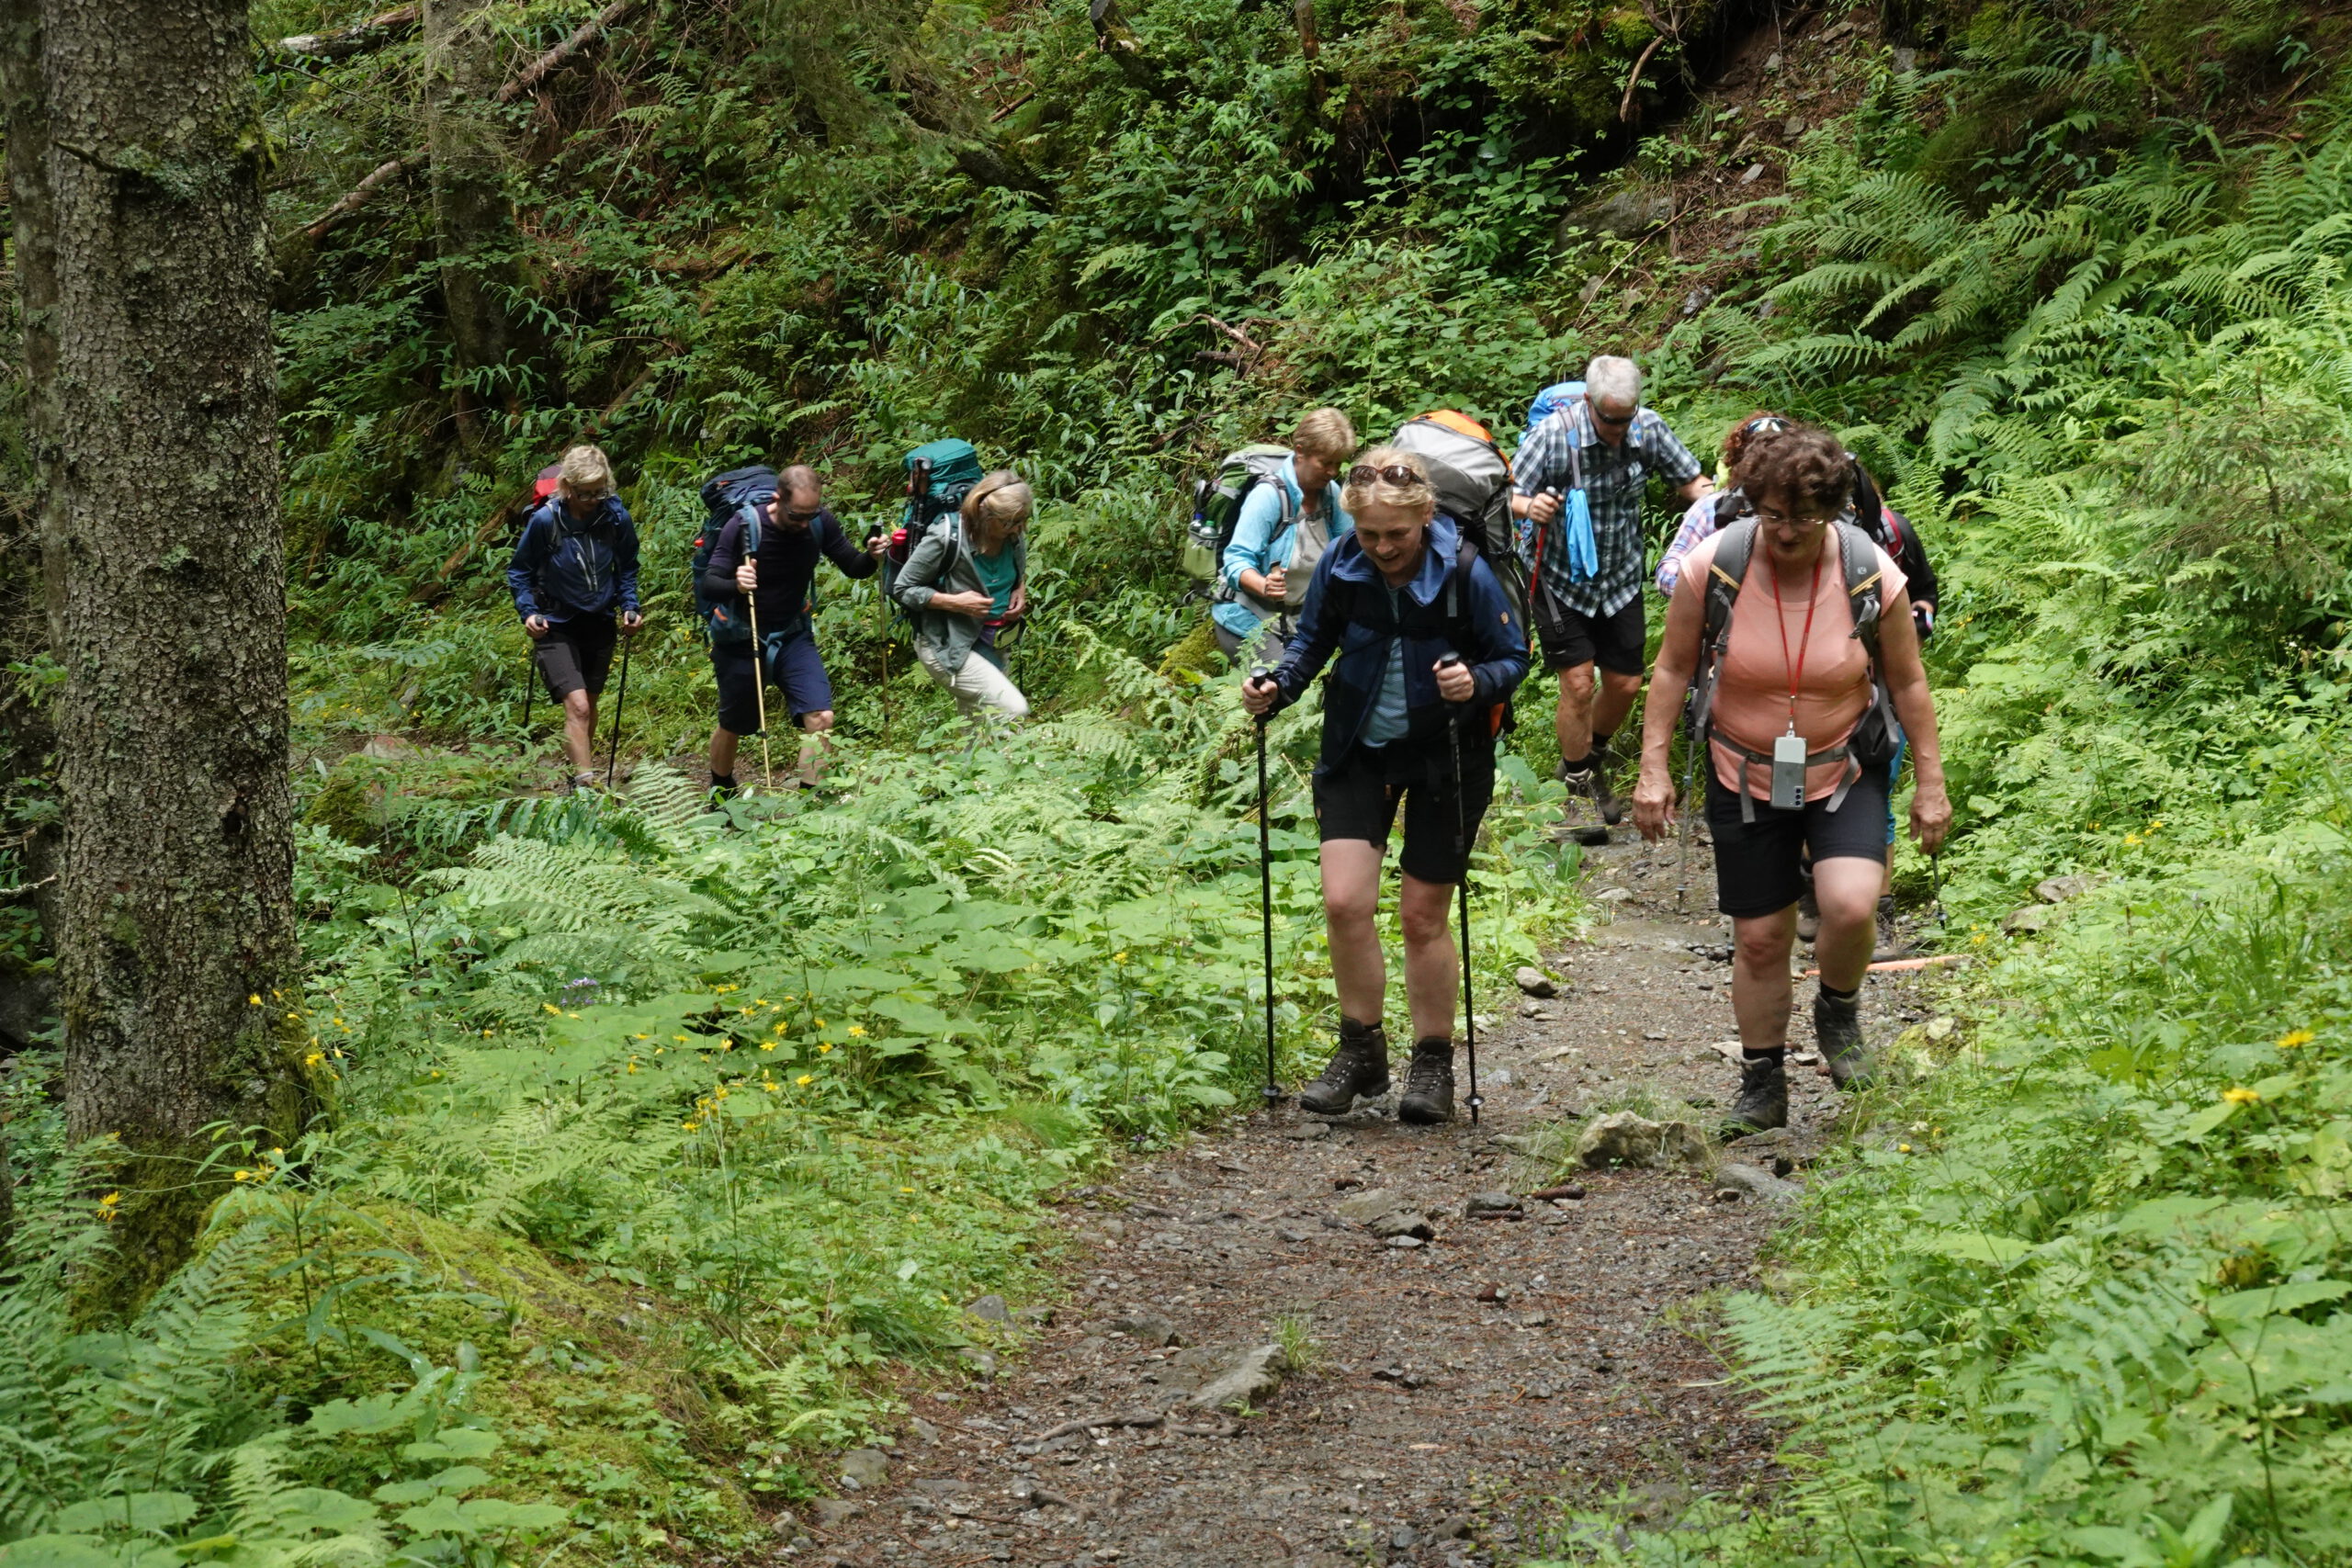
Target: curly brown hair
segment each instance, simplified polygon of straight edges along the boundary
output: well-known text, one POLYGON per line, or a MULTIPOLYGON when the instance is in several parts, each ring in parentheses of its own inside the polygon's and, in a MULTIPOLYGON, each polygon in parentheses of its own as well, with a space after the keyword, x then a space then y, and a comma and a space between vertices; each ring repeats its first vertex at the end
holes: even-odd
POLYGON ((1736 470, 1745 450, 1759 435, 1767 435, 1793 428, 1795 422, 1770 411, 1758 410, 1742 419, 1726 434, 1722 444, 1721 457, 1726 469, 1736 470))
POLYGON ((1768 496, 1777 496, 1781 503, 1816 511, 1838 511, 1851 500, 1854 465, 1839 441, 1826 430, 1792 425, 1778 433, 1760 433, 1747 444, 1734 469, 1736 482, 1751 502, 1760 502, 1768 496))

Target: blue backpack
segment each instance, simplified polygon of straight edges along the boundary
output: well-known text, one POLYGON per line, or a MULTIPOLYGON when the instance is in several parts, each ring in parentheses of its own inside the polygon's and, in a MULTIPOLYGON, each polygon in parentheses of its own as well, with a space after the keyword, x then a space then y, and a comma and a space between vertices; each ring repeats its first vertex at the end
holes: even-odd
POLYGON ((696 610, 708 641, 714 647, 748 647, 752 637, 741 594, 710 595, 704 584, 704 575, 725 527, 739 513, 744 517, 742 552, 746 558, 757 554, 760 547, 760 505, 776 497, 781 487, 775 468, 755 465, 721 473, 703 485, 701 494, 707 518, 693 542, 690 572, 696 610))
POLYGON ((1530 407, 1521 445, 1547 417, 1566 405, 1584 397, 1586 393, 1586 383, 1580 379, 1553 384, 1545 388, 1536 395, 1530 407))

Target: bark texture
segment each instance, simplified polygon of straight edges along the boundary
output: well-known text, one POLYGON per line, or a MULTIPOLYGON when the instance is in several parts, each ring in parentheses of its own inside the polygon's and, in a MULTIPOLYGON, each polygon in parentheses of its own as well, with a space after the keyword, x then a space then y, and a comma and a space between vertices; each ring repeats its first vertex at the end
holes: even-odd
POLYGON ((531 399, 531 381, 545 377, 545 344, 521 307, 526 281, 518 257, 518 235, 507 184, 508 155, 496 95, 503 78, 488 0, 426 0, 423 12, 426 45, 424 107, 442 290, 456 368, 460 429, 470 437, 479 434, 479 411, 489 406, 516 412, 531 399))
POLYGON ((67 817, 59 957, 69 1129, 77 1140, 110 1134, 120 1144, 118 1261, 90 1290, 101 1307, 135 1303, 184 1259, 218 1178, 198 1172, 217 1123, 283 1141, 302 1113, 294 968, 283 556, 261 173, 265 155, 243 0, 46 0, 41 16, 57 276, 56 347, 62 556, 59 751, 67 817))

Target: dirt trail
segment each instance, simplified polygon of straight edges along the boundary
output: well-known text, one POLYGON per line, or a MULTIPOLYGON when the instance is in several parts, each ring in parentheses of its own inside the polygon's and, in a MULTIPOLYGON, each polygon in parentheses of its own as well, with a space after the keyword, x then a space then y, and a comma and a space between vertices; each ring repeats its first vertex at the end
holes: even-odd
MULTIPOLYGON (((1695 1492, 1736 1492, 1770 1480, 1771 1432, 1748 1418, 1707 1349, 1676 1325, 1676 1308, 1752 1282, 1756 1252, 1778 1216, 1766 1200, 1719 1200, 1715 1179, 1692 1168, 1582 1175, 1582 1199, 1524 1201, 1512 1218, 1467 1218, 1473 1195, 1540 1188, 1553 1169, 1520 1151, 1557 1142, 1560 1121, 1636 1095, 1728 1104, 1736 1075, 1712 1043, 1732 1039, 1727 962, 1691 950, 1722 942, 1703 848, 1693 855, 1689 917, 1676 916, 1674 855, 1649 856, 1625 834, 1588 860, 1588 879, 1615 919, 1551 964, 1564 980, 1559 999, 1498 1008, 1481 1039, 1483 1125, 1414 1130, 1364 1110, 1328 1126, 1285 1104, 1128 1168, 1114 1185, 1074 1193, 1064 1212, 1067 1296, 989 1379, 910 1391, 915 1414, 888 1456, 851 1456, 865 1484, 801 1510, 795 1560, 831 1564, 1012 1562, 1240 1568, 1356 1562, 1487 1563, 1542 1554, 1566 1501, 1632 1497, 1634 1514, 1664 1520, 1695 1492), (1285 1335, 1312 1339, 1306 1360, 1238 1422, 1185 1408, 1184 1394, 1285 1335), (1433 1239, 1393 1246, 1363 1223, 1371 1209, 1402 1206, 1433 1217, 1433 1239)), ((1797 1071, 1791 1131, 1735 1158, 1802 1169, 1825 1139, 1832 1093, 1811 1071, 1797 1071)), ((1911 1017, 1904 981, 1874 978, 1864 998, 1872 1040, 1885 1041, 1911 1017)))

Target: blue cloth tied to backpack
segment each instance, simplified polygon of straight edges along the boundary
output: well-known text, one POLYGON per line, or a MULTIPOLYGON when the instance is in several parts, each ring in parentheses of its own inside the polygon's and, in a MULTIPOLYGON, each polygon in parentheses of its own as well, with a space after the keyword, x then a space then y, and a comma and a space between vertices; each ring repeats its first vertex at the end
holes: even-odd
POLYGON ((1563 531, 1568 570, 1572 580, 1580 581, 1594 579, 1598 570, 1597 541, 1588 493, 1579 484, 1569 491, 1566 498, 1563 531))

